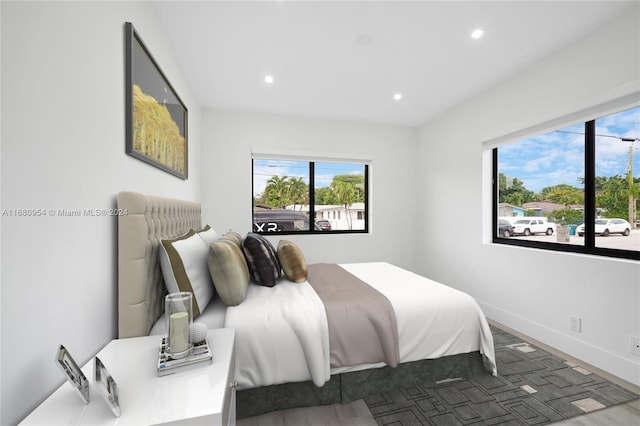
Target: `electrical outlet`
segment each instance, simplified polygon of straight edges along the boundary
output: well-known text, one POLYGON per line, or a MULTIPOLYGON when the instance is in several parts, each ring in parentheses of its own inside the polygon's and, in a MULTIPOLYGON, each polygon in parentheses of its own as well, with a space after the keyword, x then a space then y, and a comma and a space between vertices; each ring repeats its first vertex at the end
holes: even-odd
POLYGON ((582 324, 582 318, 575 316, 570 316, 570 321, 569 326, 570 330, 580 333, 581 332, 582 324))
POLYGON ((629 337, 629 349, 630 353, 640 356, 640 337, 639 337, 631 335, 629 337))

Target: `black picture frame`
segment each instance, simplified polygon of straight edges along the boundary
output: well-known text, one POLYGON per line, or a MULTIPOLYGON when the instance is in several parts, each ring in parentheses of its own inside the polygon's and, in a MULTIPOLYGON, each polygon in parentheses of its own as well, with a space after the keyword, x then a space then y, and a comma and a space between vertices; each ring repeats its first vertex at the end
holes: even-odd
POLYGON ((125 78, 126 150, 127 154, 176 176, 184 180, 188 179, 188 110, 145 45, 131 22, 125 22, 125 78))

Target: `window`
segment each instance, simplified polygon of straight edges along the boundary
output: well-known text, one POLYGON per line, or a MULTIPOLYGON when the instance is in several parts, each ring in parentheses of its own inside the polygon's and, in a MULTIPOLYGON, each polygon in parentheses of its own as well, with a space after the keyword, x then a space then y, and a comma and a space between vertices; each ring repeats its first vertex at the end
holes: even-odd
POLYGON ((320 161, 302 161, 297 159, 263 158, 254 154, 253 163, 253 231, 261 234, 280 233, 368 233, 368 164, 364 162, 320 161))
POLYGON ((494 148, 493 152, 494 242, 499 243, 634 259, 640 259, 640 216, 637 208, 640 195, 640 106, 609 115, 494 148))

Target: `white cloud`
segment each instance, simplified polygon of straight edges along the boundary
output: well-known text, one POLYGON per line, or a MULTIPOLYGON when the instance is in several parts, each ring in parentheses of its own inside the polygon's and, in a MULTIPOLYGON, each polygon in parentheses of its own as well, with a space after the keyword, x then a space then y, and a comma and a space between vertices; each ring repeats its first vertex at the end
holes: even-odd
MULTIPOLYGON (((499 148, 500 171, 508 176, 517 178, 523 182, 526 188, 538 193, 542 188, 564 183, 581 188, 580 179, 584 177, 584 124, 578 124, 567 128, 558 130, 499 148)), ((596 138, 596 175, 603 176, 624 175, 628 172, 630 142, 623 142, 617 138, 602 136, 596 138)), ((640 107, 625 111, 596 120, 596 134, 635 138, 640 137, 640 107)), ((633 149, 634 177, 640 176, 640 142, 634 142, 633 149)))

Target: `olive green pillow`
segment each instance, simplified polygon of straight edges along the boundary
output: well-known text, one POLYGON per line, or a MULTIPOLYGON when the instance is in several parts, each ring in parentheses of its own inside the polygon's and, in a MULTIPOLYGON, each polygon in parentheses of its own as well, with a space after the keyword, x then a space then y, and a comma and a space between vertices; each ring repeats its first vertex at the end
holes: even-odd
POLYGON ((227 306, 237 306, 243 301, 246 295, 249 283, 249 271, 243 254, 239 247, 230 239, 224 237, 210 244, 207 264, 212 281, 218 295, 222 301, 227 306))
POLYGON ((223 233, 223 237, 230 239, 232 241, 241 249, 243 240, 242 236, 238 233, 234 231, 229 231, 224 234, 223 233))

